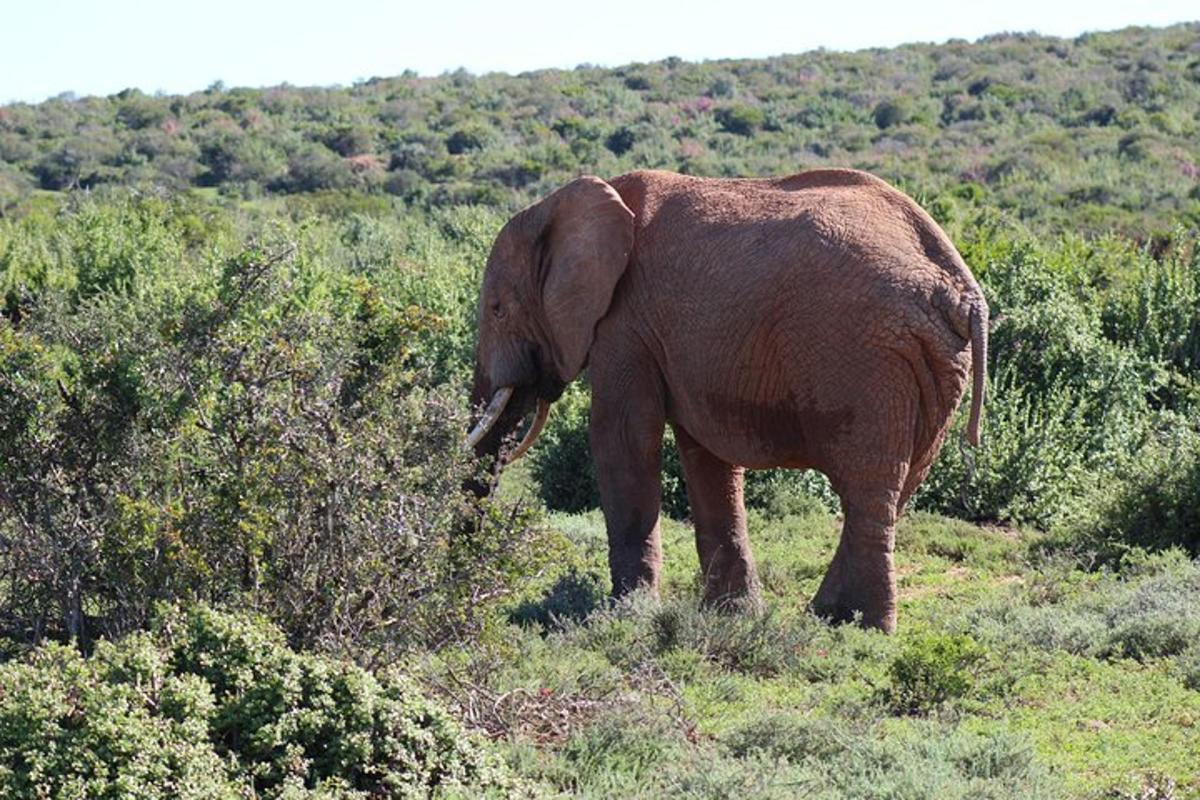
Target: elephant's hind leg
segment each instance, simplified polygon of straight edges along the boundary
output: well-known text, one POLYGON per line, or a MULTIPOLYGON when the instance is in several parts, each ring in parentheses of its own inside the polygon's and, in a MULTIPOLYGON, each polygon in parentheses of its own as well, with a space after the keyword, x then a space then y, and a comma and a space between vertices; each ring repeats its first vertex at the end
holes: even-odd
POLYGON ((872 378, 871 391, 860 394, 853 429, 828 446, 822 467, 841 499, 844 516, 842 534, 832 562, 811 606, 817 614, 846 622, 861 612, 863 626, 893 632, 896 626, 897 592, 894 563, 895 527, 913 461, 914 439, 920 412, 920 391, 913 383, 913 370, 907 357, 884 350, 885 357, 858 362, 872 378))
POLYGON ((897 593, 894 563, 895 527, 900 490, 850 488, 843 491, 844 524, 842 533, 835 555, 812 603, 813 610, 819 615, 840 622, 850 621, 857 613, 861 613, 863 626, 894 632, 896 625, 897 593))
POLYGON ((760 604, 760 591, 747 533, 747 522, 743 496, 744 470, 722 461, 700 445, 681 427, 673 425, 684 471, 704 585, 704 601, 709 606, 745 609, 756 609, 760 604))

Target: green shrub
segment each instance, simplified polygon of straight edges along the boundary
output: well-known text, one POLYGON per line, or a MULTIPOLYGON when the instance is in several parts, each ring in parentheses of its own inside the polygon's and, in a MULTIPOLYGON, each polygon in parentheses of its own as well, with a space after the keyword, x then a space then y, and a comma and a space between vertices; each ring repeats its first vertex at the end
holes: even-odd
POLYGON ((235 798, 244 784, 213 748, 208 736, 208 722, 217 706, 210 687, 191 676, 171 673, 164 653, 146 637, 137 636, 118 646, 102 644, 93 658, 87 661, 71 647, 50 643, 21 661, 0 665, 0 793, 13 799, 68 796, 104 798, 235 798))
POLYGON ((808 797, 896 798, 901 797, 978 798, 1047 798, 1061 796, 1047 771, 1036 762, 1033 746, 1023 737, 1002 731, 982 735, 957 726, 916 719, 909 725, 888 727, 871 720, 843 721, 803 715, 795 712, 780 712, 747 722, 721 738, 730 753, 744 760, 738 764, 743 771, 766 770, 776 778, 768 784, 780 790, 779 797, 795 796, 797 791, 808 797))
POLYGON ((1036 762, 1034 747, 1021 735, 1005 732, 979 734, 958 727, 918 726, 902 737, 885 737, 872 746, 850 749, 843 758, 827 766, 828 779, 851 796, 867 798, 908 797, 957 797, 965 799, 977 797, 1048 798, 1062 796, 1045 769, 1036 762), (838 769, 846 769, 848 780, 838 781, 838 769))
POLYGON ((90 659, 65 646, 49 643, 21 660, 0 666, 0 792, 6 797, 172 798, 299 797, 422 797, 433 791, 468 787, 484 791, 513 786, 500 764, 398 673, 377 676, 349 664, 289 650, 278 630, 262 622, 197 607, 186 614, 172 613, 162 620, 154 635, 136 634, 116 643, 100 642, 90 659))
MULTIPOLYGON (((787 616, 770 611, 754 615, 703 609, 693 598, 681 598, 665 602, 657 602, 636 593, 592 614, 581 622, 565 625, 561 636, 564 640, 603 651, 613 664, 630 670, 652 659, 678 652, 694 653, 702 660, 729 672, 758 676, 772 676, 795 670, 804 671, 810 666, 809 657, 826 646, 819 641, 830 629, 811 615, 787 616)), ((820 658, 827 664, 833 663, 822 654, 820 658)))
MULTIPOLYGON (((200 161, 208 171, 201 174, 198 182, 202 185, 226 188, 235 186, 244 187, 251 185, 279 187, 287 184, 289 161, 282 148, 258 136, 235 135, 215 137, 204 142, 200 147, 200 161)), ((312 188, 327 188, 314 184, 312 188)), ((320 151, 314 147, 314 152, 320 151)))
POLYGON ((605 147, 615 155, 619 156, 623 155, 632 149, 637 140, 636 132, 627 127, 621 127, 612 132, 605 140, 605 147))
POLYGON ((488 140, 490 135, 488 130, 482 126, 474 125, 457 129, 446 139, 446 150, 453 155, 460 155, 473 150, 478 150, 484 147, 488 140))
POLYGON ((1103 310, 1104 327, 1111 338, 1130 343, 1146 358, 1170 367, 1183 375, 1194 374, 1200 367, 1200 250, 1191 241, 1191 253, 1187 252, 1190 237, 1177 230, 1165 258, 1153 259, 1142 255, 1131 270, 1129 289, 1110 296, 1103 310))
POLYGON ((1104 480, 1077 513, 1065 520, 1055 531, 1059 545, 1078 551, 1090 551, 1104 561, 1118 561, 1131 548, 1162 549, 1181 546, 1194 555, 1200 554, 1200 436, 1191 430, 1189 420, 1176 418, 1169 423, 1175 430, 1153 438, 1133 457, 1123 461, 1124 480, 1104 480))
POLYGON ((747 470, 745 480, 745 503, 747 508, 758 510, 768 519, 779 519, 789 516, 802 516, 815 513, 840 513, 840 500, 825 476, 814 470, 801 471, 797 470, 747 470))
MULTIPOLYGON (((554 551, 529 511, 468 503, 460 487, 476 470, 458 445, 466 426, 465 389, 453 379, 470 336, 468 293, 451 268, 436 280, 393 272, 406 244, 379 238, 360 215, 339 226, 310 225, 270 251, 256 243, 238 253, 227 239, 193 235, 195 222, 188 205, 129 198, 82 202, 62 215, 53 233, 31 225, 30 238, 57 237, 44 268, 9 261, 5 278, 22 312, 19 320, 0 318, 0 399, 5 437, 0 442, 0 535, 14 544, 0 550, 0 607, 6 634, 22 639, 75 638, 82 642, 143 627, 155 600, 214 600, 251 603, 284 627, 293 643, 354 652, 368 661, 421 641, 449 641, 478 633, 521 578, 554 551), (362 245, 363 261, 350 268, 339 262, 347 242, 362 245)), ((437 241, 471 237, 481 216, 445 214, 435 220, 447 230, 437 241)), ((454 262, 443 252, 427 249, 428 264, 454 262)))
POLYGON ((735 614, 697 609, 694 603, 664 605, 647 618, 650 649, 656 655, 680 648, 693 651, 707 660, 731 671, 752 675, 767 676, 781 673, 797 666, 805 655, 807 642, 818 623, 813 618, 783 619, 770 612, 755 615, 735 614))
POLYGON ((722 739, 722 744, 736 757, 762 756, 772 760, 783 759, 795 765, 811 760, 825 761, 840 755, 850 748, 855 735, 840 724, 831 720, 805 716, 792 712, 776 712, 759 717, 735 729, 722 739))
POLYGON ((1189 689, 1200 691, 1200 646, 1193 644, 1177 657, 1177 667, 1182 683, 1189 689))
POLYGON ((276 182, 275 188, 296 192, 310 192, 326 190, 340 190, 350 188, 354 183, 354 175, 346 162, 324 146, 314 143, 304 143, 288 154, 286 174, 280 176, 276 182))
MULTIPOLYGON (((1158 409, 1165 396, 1172 405, 1186 404, 1188 377, 1168 378, 1159 353, 1139 343, 1134 322, 1119 322, 1147 303, 1130 301, 1153 282, 1149 268, 1140 265, 1128 275, 1127 259, 1137 255, 1120 241, 1104 241, 1092 246, 1066 239, 1054 250, 1018 240, 1001 250, 1002 239, 983 246, 978 242, 966 249, 977 259, 986 259, 984 273, 996 318, 990 338, 988 408, 982 447, 969 453, 958 445, 961 415, 929 477, 915 500, 915 506, 971 518, 1007 520, 1047 528, 1074 518, 1085 506, 1094 487, 1118 488, 1130 474, 1128 463, 1158 427, 1180 425, 1158 409)), ((1187 291, 1159 293, 1154 317, 1184 320, 1170 323, 1175 332, 1186 330, 1197 313, 1187 291)))
POLYGON ((976 611, 972 618, 980 639, 1005 642, 1006 646, 1029 646, 1048 651, 1062 651, 1078 654, 1088 654, 1103 646, 1109 633, 1104 620, 1099 614, 1069 612, 1057 605, 1028 605, 1017 608, 1007 602, 976 611))
POLYGON ((28 177, 15 168, 0 161, 0 218, 4 217, 9 210, 14 208, 30 194, 32 189, 31 183, 28 177))
POLYGON ((909 121, 913 113, 911 99, 902 96, 879 102, 875 107, 872 116, 877 128, 885 129, 899 125, 909 121))
POLYGON ((539 495, 549 510, 575 513, 599 507, 599 496, 590 449, 588 434, 588 415, 591 401, 579 386, 573 384, 556 403, 537 446, 530 455, 531 472, 538 484, 539 495))
POLYGON ((714 112, 714 117, 720 126, 727 132, 743 136, 752 136, 758 128, 762 126, 765 119, 764 112, 755 106, 731 105, 719 108, 714 112))
POLYGON ((897 550, 903 554, 932 556, 973 568, 994 572, 1020 567, 1027 552, 1028 537, 1013 535, 1012 531, 983 529, 962 521, 920 511, 906 514, 900 523, 897 535, 897 550))
POLYGON ((932 633, 918 636, 906 642, 902 650, 893 660, 889 668, 891 684, 886 693, 892 707, 902 713, 925 713, 966 696, 974 689, 975 671, 983 656, 982 651, 970 636, 932 633))
POLYGON ((1080 403, 1073 393, 1062 389, 1042 400, 1028 395, 1021 380, 1010 373, 990 381, 985 430, 981 447, 973 449, 965 446, 962 415, 951 429, 937 462, 913 499, 913 507, 974 520, 999 520, 1048 526, 1073 509, 1082 488, 1089 481, 1085 444, 1092 434, 1078 411, 1080 403))
POLYGON ((1126 568, 1134 574, 1115 584, 1100 605, 1092 606, 1103 616, 1107 630, 1106 641, 1098 654, 1113 657, 1128 657, 1144 661, 1180 654, 1200 638, 1200 563, 1179 558, 1176 550, 1140 569, 1126 568))

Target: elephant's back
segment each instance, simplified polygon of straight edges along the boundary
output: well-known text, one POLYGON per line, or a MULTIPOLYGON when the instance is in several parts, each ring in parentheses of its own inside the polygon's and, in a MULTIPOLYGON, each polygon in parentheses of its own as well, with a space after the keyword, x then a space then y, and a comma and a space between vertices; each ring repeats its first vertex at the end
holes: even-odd
MULTIPOLYGON (((819 169, 777 179, 709 179, 658 171, 641 171, 614 178, 613 185, 635 214, 634 272, 642 273, 636 282, 649 287, 656 298, 666 288, 694 311, 725 303, 775 306, 793 296, 825 296, 847 314, 898 312, 907 307, 921 315, 931 304, 966 304, 980 293, 976 281, 945 233, 916 202, 881 179, 864 172, 847 169, 819 169)), ((967 339, 966 315, 954 313, 955 332, 967 339)))
POLYGON ((684 261, 702 265, 710 259, 723 261, 725 269, 780 263, 801 271, 814 259, 828 254, 871 270, 911 260, 911 256, 923 254, 922 237, 937 240, 941 250, 949 243, 936 225, 908 196, 871 174, 851 169, 820 169, 774 179, 700 178, 662 171, 638 171, 615 178, 611 183, 634 213, 637 245, 657 263, 684 261))

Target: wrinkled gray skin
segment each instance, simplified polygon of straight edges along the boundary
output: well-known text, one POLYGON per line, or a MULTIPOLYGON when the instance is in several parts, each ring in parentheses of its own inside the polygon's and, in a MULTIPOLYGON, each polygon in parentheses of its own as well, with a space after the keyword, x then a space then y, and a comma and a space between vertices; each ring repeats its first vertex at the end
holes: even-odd
POLYGON ((818 613, 843 621, 861 611, 863 624, 892 632, 896 625, 895 522, 931 466, 971 375, 975 381, 968 439, 977 443, 984 377, 987 305, 970 271, 940 228, 909 197, 869 174, 848 170, 817 170, 775 180, 703 179, 656 171, 633 172, 610 181, 583 176, 513 217, 500 232, 489 258, 481 290, 474 402, 481 408, 501 387, 514 387, 512 398, 496 425, 476 446, 477 455, 501 456, 539 400, 552 401, 587 365, 593 392, 590 435, 607 527, 613 592, 619 595, 641 586, 657 589, 661 562, 659 521, 661 445, 665 424, 672 424, 680 448, 708 602, 755 605, 759 592, 743 506, 743 469, 775 467, 814 468, 826 474, 843 502, 844 522, 840 543, 812 605, 818 613))

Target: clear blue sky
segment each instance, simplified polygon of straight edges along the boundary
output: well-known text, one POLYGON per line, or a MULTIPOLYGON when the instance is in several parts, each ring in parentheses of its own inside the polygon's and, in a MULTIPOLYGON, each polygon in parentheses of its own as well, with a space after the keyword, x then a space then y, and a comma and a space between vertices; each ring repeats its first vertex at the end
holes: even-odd
POLYGON ((0 0, 0 101, 37 101, 64 91, 105 95, 130 87, 172 93, 200 90, 219 79, 229 86, 349 84, 358 79, 398 74, 407 68, 432 75, 463 66, 473 72, 516 72, 545 67, 572 67, 581 63, 612 65, 677 56, 690 60, 762 56, 824 48, 841 50, 978 36, 1008 29, 1070 36, 1134 24, 1160 25, 1200 18, 1198 0, 1101 0, 1061 2, 1054 0, 890 0, 725 0, 721 2, 674 0, 609 0, 585 3, 568 0, 415 0, 342 0, 0 0))

